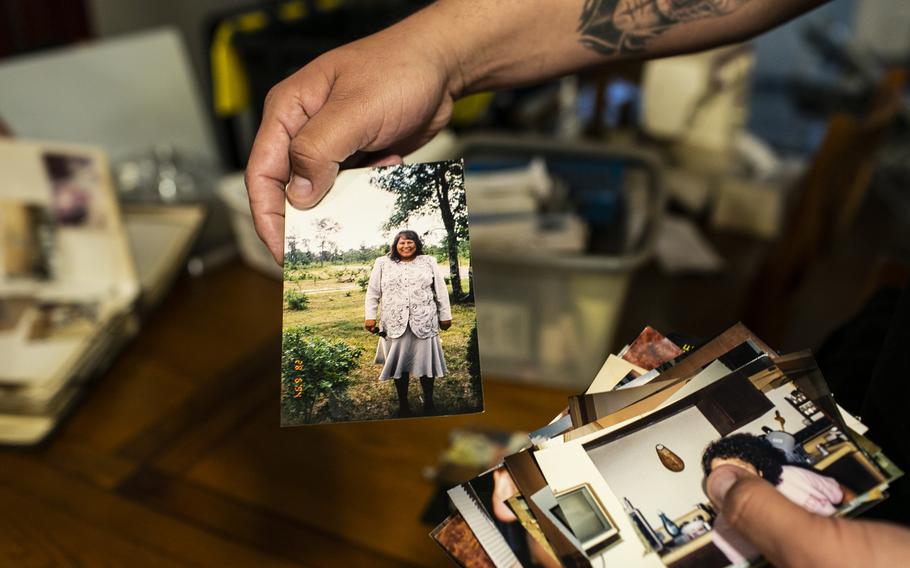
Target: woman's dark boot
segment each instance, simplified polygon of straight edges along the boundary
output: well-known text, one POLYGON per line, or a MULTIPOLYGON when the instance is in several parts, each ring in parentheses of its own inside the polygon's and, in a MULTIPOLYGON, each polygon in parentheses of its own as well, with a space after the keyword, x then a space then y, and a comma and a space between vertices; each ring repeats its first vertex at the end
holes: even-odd
POLYGON ((405 374, 400 378, 394 379, 399 403, 398 417, 409 417, 413 416, 408 403, 408 395, 409 375, 405 374))
POLYGON ((424 397, 423 405, 424 407, 424 415, 432 415, 436 414, 436 409, 433 400, 434 377, 421 377, 420 379, 424 397))

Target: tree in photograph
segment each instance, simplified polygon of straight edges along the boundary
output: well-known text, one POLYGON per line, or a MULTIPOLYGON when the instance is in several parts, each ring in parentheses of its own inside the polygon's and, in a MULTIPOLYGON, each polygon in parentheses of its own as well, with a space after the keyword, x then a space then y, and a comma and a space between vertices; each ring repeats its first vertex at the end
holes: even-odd
POLYGON ((341 225, 336 221, 327 217, 317 219, 312 222, 312 226, 314 233, 313 240, 316 247, 317 255, 321 263, 331 259, 337 249, 337 244, 333 239, 334 235, 340 231, 341 225))
POLYGON ((395 208, 384 228, 389 229, 406 224, 411 218, 435 212, 440 216, 447 235, 446 247, 454 299, 461 300, 464 295, 459 269, 458 257, 459 241, 468 239, 468 226, 465 190, 463 178, 464 167, 462 161, 450 161, 402 166, 392 166, 377 169, 371 176, 371 184, 395 195, 395 208))
POLYGON ((313 256, 309 249, 309 240, 304 238, 300 238, 292 234, 287 237, 287 249, 285 255, 285 266, 300 267, 312 262, 313 256))

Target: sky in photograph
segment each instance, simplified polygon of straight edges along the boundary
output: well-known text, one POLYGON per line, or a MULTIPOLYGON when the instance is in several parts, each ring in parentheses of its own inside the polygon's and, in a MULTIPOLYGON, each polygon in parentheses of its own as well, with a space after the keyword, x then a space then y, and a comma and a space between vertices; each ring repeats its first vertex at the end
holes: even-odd
MULTIPOLYGON (((390 216, 394 206, 394 194, 369 185, 369 169, 347 170, 339 175, 332 189, 319 205, 312 209, 303 211, 287 206, 285 223, 287 234, 295 236, 298 240, 310 239, 312 248, 313 222, 326 217, 338 222, 342 228, 332 238, 340 251, 359 248, 363 244, 370 246, 391 241, 396 231, 384 232, 382 227, 390 216)), ((412 218, 408 225, 397 229, 412 229, 422 236, 429 231, 424 240, 425 244, 439 244, 446 235, 439 215, 412 218)))

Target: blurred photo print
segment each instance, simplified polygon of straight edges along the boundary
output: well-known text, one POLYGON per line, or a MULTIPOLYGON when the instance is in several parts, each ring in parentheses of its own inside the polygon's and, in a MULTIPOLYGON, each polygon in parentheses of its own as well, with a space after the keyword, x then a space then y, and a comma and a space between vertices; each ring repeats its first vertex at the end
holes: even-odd
POLYGON ((29 333, 29 338, 33 340, 39 340, 72 338, 90 334, 97 325, 99 318, 99 305, 95 303, 61 302, 47 302, 36 305, 37 314, 29 333))
POLYGON ((304 211, 286 206, 281 397, 281 426, 473 413, 483 411, 463 162, 451 161, 342 171, 328 196, 315 208, 304 211))
POLYGON ((55 222, 60 225, 79 226, 102 226, 103 216, 97 204, 93 203, 93 197, 101 180, 96 164, 90 157, 63 153, 46 153, 42 158, 51 184, 53 201, 52 208, 55 222))
POLYGON ((50 275, 51 267, 51 244, 53 227, 46 210, 39 205, 12 201, 0 201, 0 232, 2 232, 2 247, 0 247, 0 276, 10 278, 29 278, 39 280, 47 279, 50 275))

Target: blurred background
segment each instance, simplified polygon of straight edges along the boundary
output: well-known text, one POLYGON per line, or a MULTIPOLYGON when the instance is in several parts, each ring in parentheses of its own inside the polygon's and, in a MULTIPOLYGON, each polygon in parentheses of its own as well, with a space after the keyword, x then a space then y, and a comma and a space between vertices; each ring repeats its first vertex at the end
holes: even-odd
MULTIPOLYGON (((321 53, 387 26, 427 4, 421 1, 79 0, 0 0, 0 130, 11 139, 94 145, 103 151, 140 287, 136 301, 105 326, 103 344, 52 382, 0 380, 0 515, 9 529, 0 540, 1 563, 173 565, 446 565, 427 533, 446 513, 436 488, 464 481, 497 461, 524 432, 542 426, 565 407, 565 397, 585 389, 609 353, 617 352, 646 326, 705 341, 740 320, 780 352, 813 349, 839 403, 856 414, 910 268, 910 128, 906 82, 910 51, 910 5, 900 0, 837 0, 745 44, 660 61, 623 63, 534 87, 474 95, 458 102, 450 127, 408 161, 465 158, 480 347, 487 413, 457 418, 278 429, 282 272, 253 232, 242 176, 267 89, 321 53)), ((9 294, 0 313, 0 333, 15 319, 9 294)), ((1 340, 1 360, 15 355, 1 340)))

